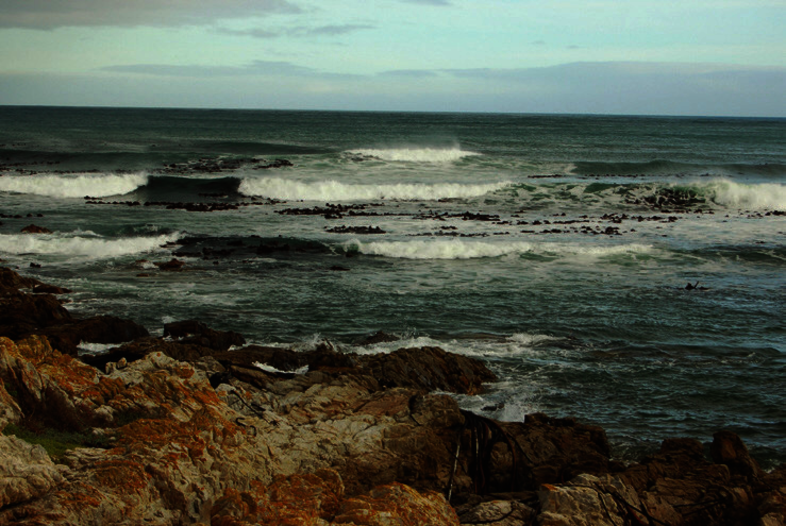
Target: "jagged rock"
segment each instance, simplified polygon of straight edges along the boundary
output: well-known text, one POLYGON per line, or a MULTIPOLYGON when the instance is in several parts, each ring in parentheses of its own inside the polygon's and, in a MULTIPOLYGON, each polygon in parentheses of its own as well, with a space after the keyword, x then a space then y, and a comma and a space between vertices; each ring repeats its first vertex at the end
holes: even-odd
POLYGON ((714 434, 714 439, 711 445, 710 450, 714 462, 728 466, 733 475, 741 475, 745 477, 761 477, 763 473, 757 462, 749 455, 747 448, 740 438, 735 434, 729 431, 719 431, 714 434))

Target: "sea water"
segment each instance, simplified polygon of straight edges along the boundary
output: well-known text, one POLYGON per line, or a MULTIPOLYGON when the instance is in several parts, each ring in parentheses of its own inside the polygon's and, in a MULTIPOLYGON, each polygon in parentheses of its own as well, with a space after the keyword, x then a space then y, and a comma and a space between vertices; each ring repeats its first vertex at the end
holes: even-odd
POLYGON ((68 308, 77 316, 112 314, 137 320, 156 334, 171 320, 199 319, 216 329, 239 331, 251 342, 308 349, 325 339, 347 352, 377 353, 430 344, 484 361, 500 378, 481 395, 457 397, 462 406, 494 418, 515 421, 537 410, 604 426, 618 458, 633 459, 670 437, 690 436, 706 442, 723 427, 740 434, 765 467, 786 461, 786 216, 786 120, 598 116, 375 113, 0 107, 0 259, 25 274, 72 289, 68 308), (381 330, 400 338, 398 342, 359 346, 364 337, 381 330), (174 256, 186 263, 182 272, 161 272, 155 265, 174 256), (213 212, 188 211, 187 203, 229 205, 213 212), (49 228, 53 234, 21 234, 20 229, 32 223, 49 228))

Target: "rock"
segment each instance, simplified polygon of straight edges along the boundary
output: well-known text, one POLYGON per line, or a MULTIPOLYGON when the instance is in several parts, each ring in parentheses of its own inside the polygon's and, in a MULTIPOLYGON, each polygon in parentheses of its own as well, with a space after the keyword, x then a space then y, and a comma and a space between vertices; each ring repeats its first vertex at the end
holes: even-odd
POLYGON ((366 337, 355 344, 358 346, 368 346, 377 344, 382 343, 387 343, 397 341, 401 338, 380 330, 374 334, 366 337))
POLYGON ((0 303, 0 336, 5 336, 16 339, 42 331, 47 327, 72 321, 72 317, 55 296, 49 294, 43 295, 33 295, 20 292, 15 292, 5 295, 0 303))
POLYGON ((178 271, 182 269, 186 263, 182 261, 174 258, 167 262, 154 263, 162 271, 178 271))
POLYGON ((75 320, 52 293, 41 293, 29 294, 18 290, 23 287, 32 287, 34 292, 51 291, 62 294, 68 290, 46 285, 23 277, 5 268, 0 273, 0 292, 3 301, 0 301, 0 335, 13 339, 20 339, 35 334, 47 336, 55 347, 67 354, 76 355, 79 343, 83 341, 97 343, 122 343, 149 335, 146 329, 137 323, 112 316, 99 316, 82 320, 75 320))
POLYGON ((348 499, 342 504, 338 514, 334 519, 333 524, 353 524, 359 526, 385 526, 389 525, 412 526, 430 525, 459 526, 458 518, 455 512, 447 503, 441 494, 433 492, 421 494, 402 484, 394 483, 375 488, 368 495, 348 499))
POLYGON ((459 519, 462 525, 507 526, 519 526, 532 524, 537 512, 532 508, 520 502, 507 500, 492 500, 473 506, 466 506, 457 509, 459 519))
POLYGON ((664 441, 659 452, 644 458, 641 463, 631 466, 618 476, 638 492, 642 505, 654 519, 669 524, 695 525, 714 524, 755 524, 756 505, 750 480, 739 478, 733 481, 728 465, 710 463, 703 455, 703 444, 693 439, 671 439, 664 441))
POLYGON ((70 289, 59 287, 53 285, 41 284, 33 287, 33 293, 38 294, 53 294, 55 295, 71 293, 72 292, 70 289))
POLYGON ((52 231, 44 227, 36 226, 38 225, 31 224, 21 229, 21 233, 34 234, 51 234, 52 231))
POLYGON ((538 519, 538 526, 621 526, 627 524, 647 524, 646 515, 633 511, 642 508, 638 496, 618 478, 607 475, 598 477, 590 475, 582 475, 561 486, 544 485, 539 493, 540 497, 540 512, 538 519))
POLYGON ((482 383, 496 380, 495 375, 479 361, 466 357, 448 353, 438 347, 423 347, 419 348, 400 349, 390 354, 380 354, 361 357, 361 367, 369 372, 385 387, 409 387, 431 391, 439 390, 469 394, 477 394, 482 390, 482 383))
POLYGON ((109 344, 118 344, 150 336, 146 328, 132 321, 110 316, 98 316, 82 320, 75 320, 70 323, 59 324, 49 327, 39 332, 48 337, 52 345, 62 352, 74 356, 78 355, 78 346, 82 342, 109 344))
POLYGON ((14 396, 5 389, 4 383, 0 378, 0 433, 8 423, 15 423, 20 421, 23 416, 23 414, 14 396))
POLYGON ((18 291, 19 289, 26 288, 32 289, 34 287, 38 285, 44 285, 36 279, 22 276, 16 272, 6 267, 0 267, 0 294, 5 294, 18 291))
POLYGON ((730 471, 734 475, 740 475, 744 477, 751 477, 760 478, 763 473, 757 462, 749 455, 747 448, 740 438, 735 434, 729 431, 719 431, 714 434, 712 443, 710 447, 711 455, 714 462, 728 466, 730 471))
POLYGON ((244 345, 246 342, 244 337, 237 333, 230 331, 219 331, 211 329, 205 324, 196 320, 188 320, 179 322, 169 323, 164 325, 164 337, 170 337, 178 339, 183 343, 187 343, 199 345, 203 347, 207 347, 216 351, 225 351, 234 346, 244 345))
MULTIPOLYGON (((604 430, 600 427, 581 424, 570 418, 550 418, 542 414, 526 415, 524 423, 497 422, 489 425, 489 420, 475 416, 471 418, 475 434, 483 440, 485 434, 491 438, 484 464, 467 468, 481 476, 486 482, 486 491, 502 491, 535 490, 542 484, 563 482, 584 473, 600 475, 609 472, 610 448, 604 430)), ((468 443, 467 448, 473 447, 468 443)))
MULTIPOLYGON (((16 505, 39 498, 56 489, 63 483, 63 476, 41 446, 29 444, 13 436, 0 436, 0 510, 11 508, 16 505)), ((10 513, 13 517, 13 508, 10 513)))

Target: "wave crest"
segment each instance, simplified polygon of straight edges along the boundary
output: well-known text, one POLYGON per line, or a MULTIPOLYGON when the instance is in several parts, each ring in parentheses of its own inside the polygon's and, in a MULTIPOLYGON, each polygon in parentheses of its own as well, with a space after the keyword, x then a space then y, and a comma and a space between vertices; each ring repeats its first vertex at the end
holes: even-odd
POLYGON ((0 235, 0 252, 19 255, 24 254, 72 256, 86 256, 95 259, 130 255, 161 250, 161 245, 175 241, 179 238, 179 234, 172 234, 148 237, 110 238, 105 238, 80 232, 81 233, 34 235, 24 234, 0 235))
POLYGON ((453 198, 469 198, 481 196, 502 189, 512 183, 506 182, 483 184, 400 184, 384 185, 346 184, 331 180, 308 183, 277 178, 265 178, 261 179, 243 179, 238 190, 243 194, 250 196, 262 196, 274 199, 316 201, 349 201, 389 199, 394 200, 435 200, 453 198))
POLYGON ((707 185, 713 201, 725 207, 734 207, 752 210, 786 210, 786 186, 776 183, 744 184, 723 180, 712 182, 707 185))
POLYGON ((143 173, 135 174, 83 174, 22 176, 8 175, 0 177, 0 191, 21 193, 60 198, 80 198, 85 196, 102 197, 127 194, 142 186, 146 185, 149 177, 143 173))

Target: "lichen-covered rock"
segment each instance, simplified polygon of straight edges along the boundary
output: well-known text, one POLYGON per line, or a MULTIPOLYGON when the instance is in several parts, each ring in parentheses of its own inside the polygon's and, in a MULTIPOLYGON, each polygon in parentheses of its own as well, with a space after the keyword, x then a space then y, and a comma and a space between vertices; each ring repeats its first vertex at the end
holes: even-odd
POLYGON ((63 476, 41 446, 29 444, 13 436, 0 436, 0 509, 26 502, 42 496, 63 482, 63 476))
POLYGON ((358 526, 419 526, 424 525, 459 526, 458 518, 453 508, 449 506, 443 495, 433 492, 419 493, 411 488, 399 483, 392 483, 372 489, 368 495, 346 499, 342 504, 339 512, 331 524, 352 524, 358 526))
POLYGON ((646 516, 633 510, 641 510, 641 504, 636 493, 629 488, 618 478, 605 475, 598 477, 590 475, 582 475, 561 486, 545 484, 540 493, 540 514, 538 518, 538 526, 624 526, 628 524, 646 524, 646 516))
POLYGON ((507 526, 517 526, 528 525, 532 523, 537 513, 534 509, 521 502, 508 500, 490 500, 492 501, 483 502, 475 506, 466 506, 458 510, 459 519, 462 525, 507 526))
POLYGON ((4 381, 0 377, 0 432, 9 423, 16 423, 22 418, 23 414, 16 400, 5 388, 4 381))

